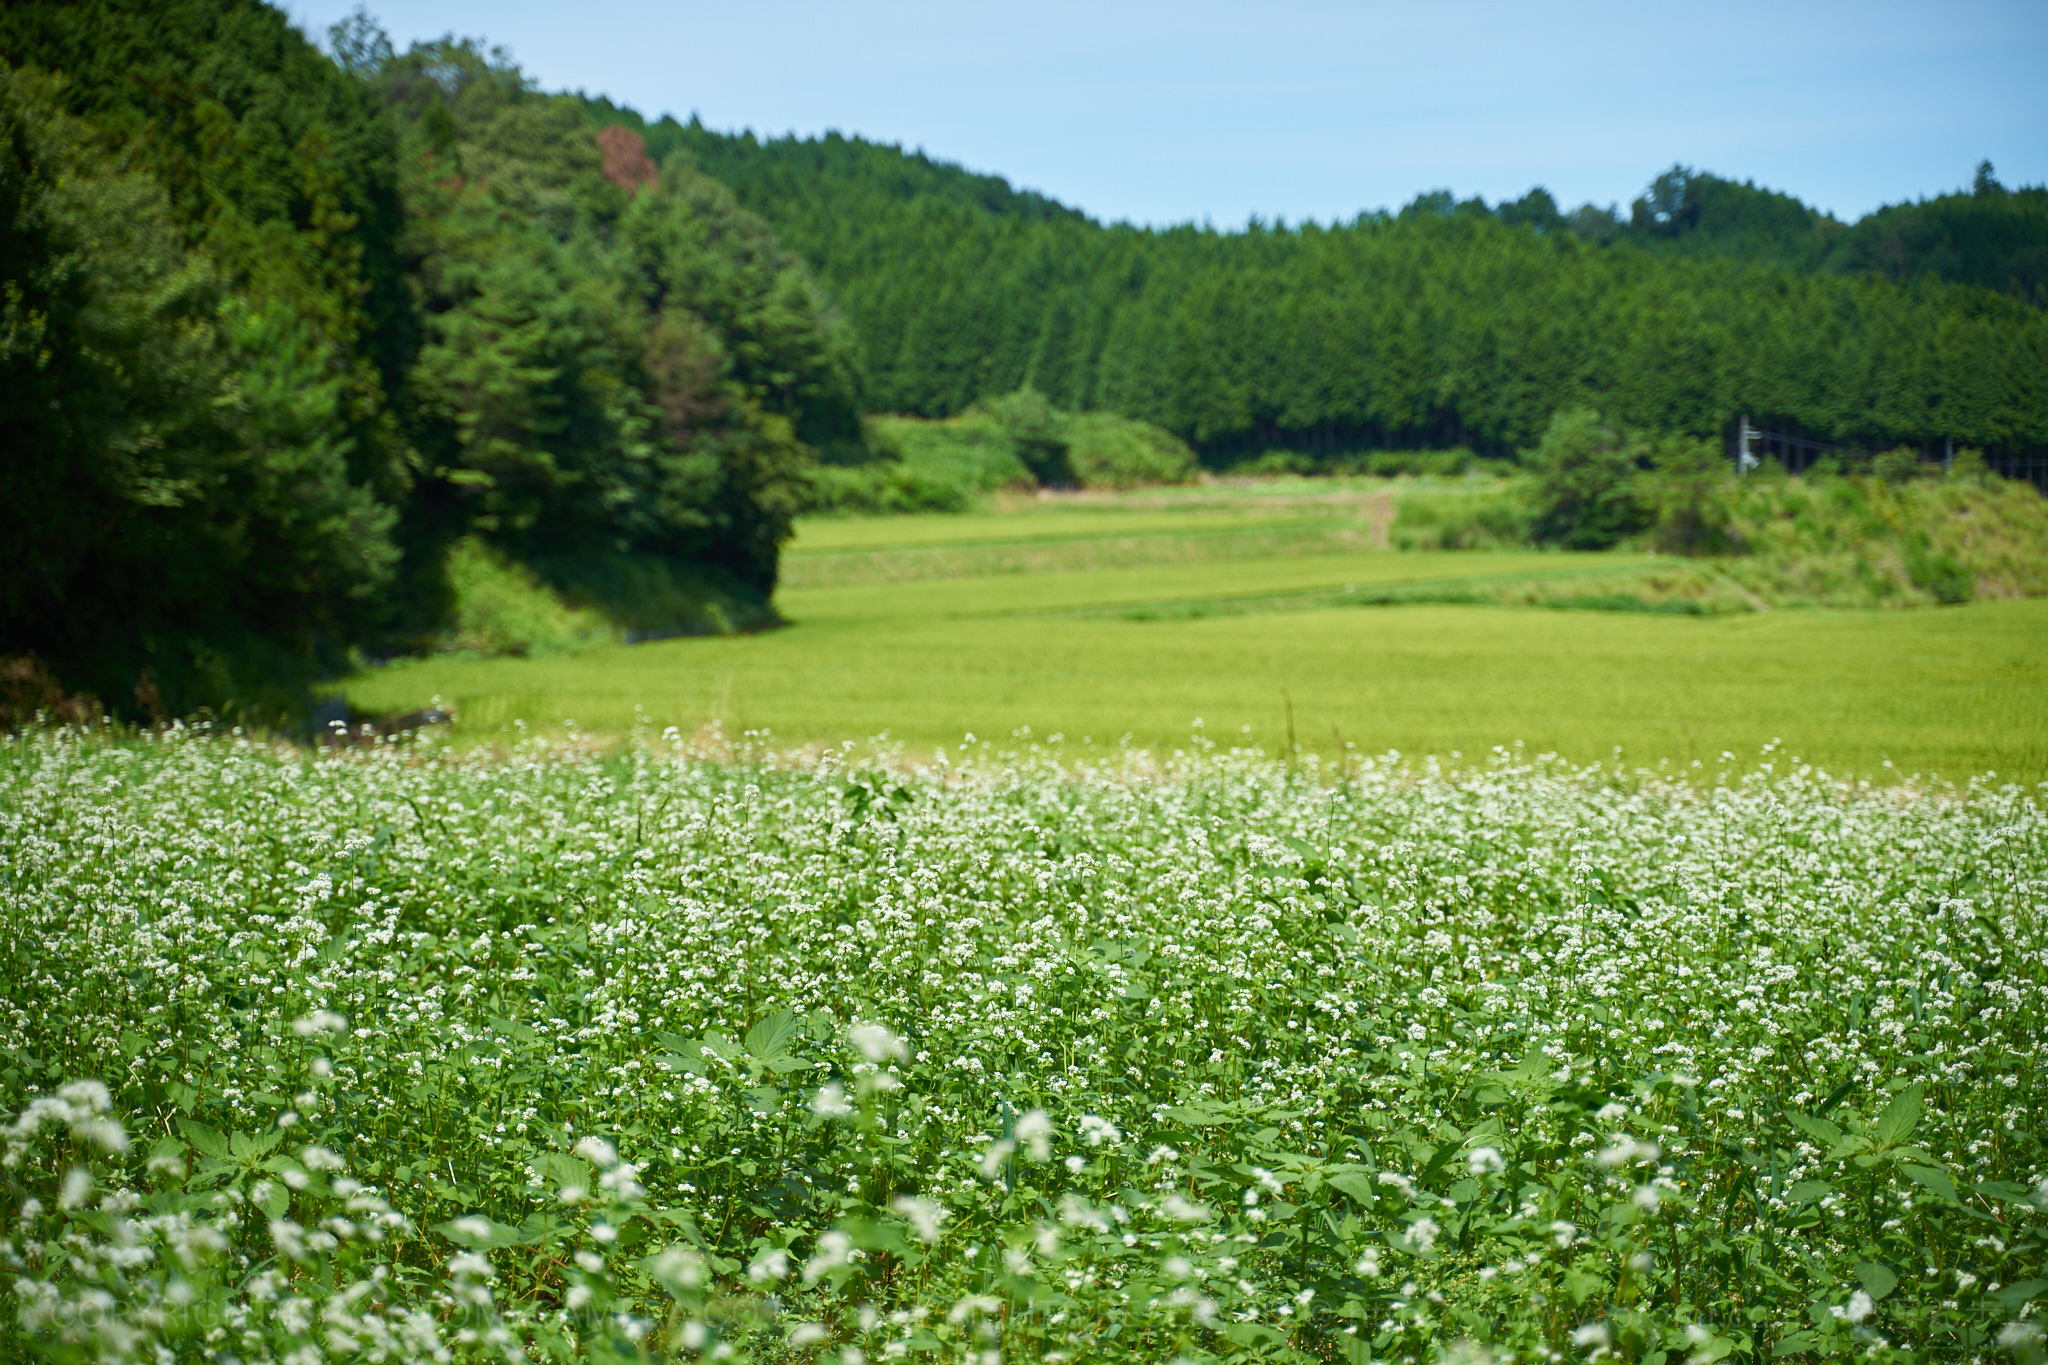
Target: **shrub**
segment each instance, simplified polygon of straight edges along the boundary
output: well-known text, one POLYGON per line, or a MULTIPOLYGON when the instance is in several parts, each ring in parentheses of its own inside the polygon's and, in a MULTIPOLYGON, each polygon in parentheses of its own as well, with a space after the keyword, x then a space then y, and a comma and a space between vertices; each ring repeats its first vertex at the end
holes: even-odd
POLYGON ((1198 473, 1196 458, 1186 443, 1162 428, 1109 413, 1089 413, 1075 416, 1068 421, 1068 464, 1075 478, 1083 488, 1125 488, 1156 484, 1180 484, 1192 481, 1198 473))
POLYGON ((1923 476, 1927 469, 1919 451, 1902 447, 1880 453, 1873 458, 1871 470, 1875 477, 1888 484, 1897 485, 1911 482, 1923 476))
POLYGON ((1619 428, 1604 421, 1597 411, 1581 407, 1556 413, 1538 447, 1527 459, 1535 479, 1530 487, 1531 532, 1537 541, 1580 550, 1605 550, 1649 526, 1651 517, 1640 496, 1638 481, 1642 453, 1619 428))
POLYGON ((1398 496, 1390 538, 1396 548, 1406 550, 1441 549, 1483 549, 1525 545, 1529 539, 1528 512, 1513 486, 1497 482, 1472 488, 1408 488, 1398 496))
POLYGON ((1736 479, 1731 464, 1712 443, 1674 436, 1645 441, 1643 448, 1653 469, 1640 480, 1640 497, 1655 519, 1655 541, 1661 550, 1684 555, 1723 554, 1738 548, 1731 530, 1736 479))
POLYGON ((982 409, 997 424, 1015 456, 1041 487, 1072 487, 1077 480, 1071 464, 1066 415, 1053 407, 1042 394, 1028 387, 988 402, 982 409))

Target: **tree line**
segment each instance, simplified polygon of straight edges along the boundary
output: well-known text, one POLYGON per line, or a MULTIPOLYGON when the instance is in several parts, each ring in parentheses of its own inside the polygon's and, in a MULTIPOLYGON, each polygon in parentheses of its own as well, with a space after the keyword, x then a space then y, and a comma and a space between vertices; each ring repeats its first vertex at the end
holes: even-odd
POLYGON ((861 440, 854 335, 798 259, 720 186, 680 162, 658 171, 629 129, 594 129, 577 100, 543 94, 501 55, 447 41, 399 53, 362 14, 334 32, 332 60, 258 0, 32 0, 0 9, 0 389, 10 449, 0 474, 0 652, 34 653, 64 684, 128 713, 184 714, 205 705, 276 716, 303 704, 308 681, 357 657, 419 648, 449 617, 448 547, 475 535, 570 595, 603 604, 631 627, 767 618, 777 556, 817 447, 861 440))
MULTIPOLYGON (((1674 167, 1624 214, 1590 205, 1566 214, 1544 190, 1496 206, 1439 192, 1338 225, 1251 222, 1246 231, 1102 225, 1042 197, 856 137, 759 139, 666 120, 647 128, 650 148, 715 176, 812 263, 860 332, 871 407, 937 417, 1027 385, 1064 408, 1113 410, 1175 430, 1215 462, 1273 446, 1315 451, 1457 443, 1506 457, 1533 444, 1555 412, 1590 405, 1640 428, 1719 437, 1740 412, 1782 429, 1876 449, 1956 440, 2000 454, 2048 450, 2048 321, 2038 306, 2048 232, 2048 191, 2005 191, 1984 167, 1974 190, 1840 224, 1785 196, 1674 167)), ((622 113, 593 100, 593 118, 622 113)))

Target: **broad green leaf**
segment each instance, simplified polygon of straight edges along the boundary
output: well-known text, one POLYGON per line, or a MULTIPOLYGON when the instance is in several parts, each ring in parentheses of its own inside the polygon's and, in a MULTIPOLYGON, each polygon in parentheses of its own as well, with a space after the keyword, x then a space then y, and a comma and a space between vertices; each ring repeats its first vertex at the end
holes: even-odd
POLYGON ((1904 1168, 1908 1176, 1946 1202, 1952 1204, 1960 1203, 1958 1193, 1950 1176, 1941 1169, 1908 1164, 1904 1168))
POLYGON ((1977 1183, 1973 1188, 1981 1195, 2007 1202, 2020 1202, 2031 1203, 2033 1192, 2030 1188, 2020 1183, 2009 1181, 1987 1181, 1977 1183))
POLYGON ((1921 1116, 1923 1087, 1916 1083, 1899 1092, 1878 1119, 1875 1126, 1875 1145, 1889 1147, 1900 1145, 1913 1130, 1921 1116))
POLYGON ((1582 1303, 1595 1294, 1603 1291, 1608 1286, 1605 1277, 1581 1269, 1571 1269, 1563 1277, 1564 1286, 1575 1302, 1582 1303))
POLYGON ((522 1222, 518 1235, 519 1244, 537 1247, 545 1247, 555 1242, 573 1239, 580 1231, 580 1223, 564 1211, 545 1209, 531 1214, 522 1222))
POLYGON ((1449 1161, 1463 1149, 1465 1139, 1462 1134, 1455 1134, 1437 1148, 1416 1181, 1418 1186, 1427 1186, 1449 1161))
POLYGON ((150 1158, 153 1167, 163 1164, 177 1163, 176 1169, 182 1169, 184 1156, 187 1150, 187 1144, 174 1137, 167 1135, 158 1139, 151 1147, 150 1158))
POLYGON ((1799 1354, 1812 1351, 1819 1345, 1818 1338, 1811 1331, 1802 1331, 1790 1335, 1781 1340, 1772 1350, 1773 1358, 1799 1354))
POLYGON ((1881 1300, 1891 1293, 1897 1283, 1897 1275, 1887 1267, 1873 1262, 1859 1262, 1855 1267, 1855 1274, 1865 1290, 1873 1300, 1881 1300))
POLYGON ((784 1055, 802 1031, 802 1025, 796 1014, 789 1010, 784 1010, 755 1024, 745 1035, 744 1044, 746 1051, 758 1060, 765 1062, 784 1055))
POLYGON ((1716 1336, 1703 1344, 1687 1358, 1692 1365, 1707 1365, 1728 1355, 1735 1350, 1737 1344, 1734 1339, 1724 1336, 1716 1336))
POLYGON ((250 1164, 277 1146, 284 1136, 284 1130, 274 1129, 259 1137, 237 1132, 229 1135, 229 1148, 232 1159, 250 1164))
POLYGON ((187 1118, 179 1118, 178 1125, 180 1130, 195 1149, 204 1155, 219 1160, 227 1160, 230 1155, 230 1146, 227 1137, 206 1124, 187 1118))
POLYGON ((1371 1177, 1355 1172, 1329 1176, 1328 1184, 1367 1206, 1373 1205, 1378 1200, 1378 1189, 1376 1181, 1371 1177))
POLYGON ((905 1235, 901 1226, 895 1223, 855 1217, 842 1220, 840 1226, 853 1241, 854 1246, 866 1250, 886 1251, 899 1255, 910 1253, 913 1244, 905 1235))
POLYGON ((1842 1130, 1836 1125, 1825 1120, 1794 1111, 1787 1114, 1791 1121, 1810 1136, 1830 1148, 1840 1143, 1843 1138, 1842 1130))
POLYGON ((1825 1159, 1831 1161, 1839 1161, 1867 1151, 1870 1145, 1866 1138, 1852 1134, 1835 1144, 1826 1155, 1825 1159))
POLYGON ((2016 1310, 2048 1292, 2048 1280, 2038 1279, 2027 1279, 2002 1288, 1993 1295, 2010 1311, 2016 1310))
POLYGON ((1229 1116, 1225 1113, 1209 1107, 1200 1105, 1169 1106, 1161 1112, 1164 1118, 1191 1127, 1203 1127, 1214 1126, 1228 1121, 1229 1116))
POLYGON ((1786 1195, 1787 1201, 1795 1206, 1818 1200, 1833 1192, 1831 1185, 1824 1181, 1814 1180, 1799 1181, 1791 1186, 1786 1195))
POLYGON ((495 1221, 481 1215, 470 1215, 435 1225, 433 1230, 459 1245, 474 1249, 483 1249, 524 1244, 525 1240, 520 1230, 495 1221))
POLYGON ((532 1162, 534 1172, 548 1189, 549 1195, 555 1195, 566 1189, 582 1190, 587 1194, 596 1188, 591 1165, 582 1158, 569 1153, 549 1152, 541 1155, 532 1162))
POLYGON ((1263 1323, 1249 1322, 1235 1322, 1224 1329, 1224 1336, 1241 1346, 1253 1348, 1285 1345, 1285 1337, 1277 1330, 1263 1323))

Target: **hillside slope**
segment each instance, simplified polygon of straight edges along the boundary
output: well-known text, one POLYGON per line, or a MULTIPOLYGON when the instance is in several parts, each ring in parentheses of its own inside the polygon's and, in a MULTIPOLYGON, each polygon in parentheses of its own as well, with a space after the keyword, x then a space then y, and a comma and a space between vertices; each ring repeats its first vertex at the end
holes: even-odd
POLYGON ((1585 402, 1645 427, 1718 437, 1741 412, 1779 428, 1872 448, 1953 440, 1998 454, 2048 450, 2048 317, 1993 290, 1947 285, 1932 277, 1885 281, 1832 268, 1833 231, 1796 201, 1695 176, 1675 192, 1726 204, 1692 232, 1564 214, 1540 191, 1497 210, 1442 194, 1342 225, 1262 225, 1234 233, 1105 225, 987 178, 854 138, 757 140, 665 121, 646 130, 651 152, 689 161, 724 184, 816 268, 861 335, 870 408, 938 416, 1028 385, 1065 409, 1109 409, 1161 425, 1194 442, 1211 464, 1274 445, 1321 452, 1387 445, 1466 445, 1504 455, 1528 445, 1556 410, 1585 402))

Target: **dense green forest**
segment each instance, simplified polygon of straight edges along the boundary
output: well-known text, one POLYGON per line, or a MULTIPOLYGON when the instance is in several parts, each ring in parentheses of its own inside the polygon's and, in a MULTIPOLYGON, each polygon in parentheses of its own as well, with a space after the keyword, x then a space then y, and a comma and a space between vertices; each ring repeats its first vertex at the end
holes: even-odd
MULTIPOLYGON (((2040 309, 2048 244, 2048 191, 2006 191, 1984 167, 1972 192, 1890 209, 1845 226, 1787 197, 1677 167, 1658 178, 1628 214, 1589 206, 1566 214, 1543 189, 1495 207, 1440 191, 1342 225, 1253 223, 1243 232, 1099 224, 1042 196, 857 137, 759 140, 665 120, 641 127, 664 165, 686 159, 727 186, 813 264, 860 331, 872 407, 936 416, 1027 385, 1068 409, 1112 409, 1179 432, 1216 463, 1279 446, 1320 452, 1453 443, 1508 457, 1534 442, 1556 410, 1589 403, 1633 425, 1718 437, 1742 411, 1777 428, 1868 448, 1959 441, 1999 454, 2048 451, 2048 323, 2040 309)), ((592 99, 594 121, 635 121, 632 112, 592 99)))
POLYGON ((0 641, 121 711, 181 714, 206 704, 276 715, 303 703, 306 683, 349 656, 417 648, 446 624, 448 548, 471 536, 633 627, 766 618, 778 552, 819 447, 861 440, 853 337, 799 262, 720 187, 680 163, 659 175, 626 130, 595 138, 575 100, 540 94, 514 67, 467 44, 437 43, 400 55, 363 19, 337 30, 333 60, 257 0, 91 0, 0 9, 0 397, 13 450, 0 475, 0 641))
POLYGON ((1600 232, 1669 254, 1723 257, 1810 273, 1850 274, 1908 282, 1924 278, 1992 289, 2040 306, 2048 306, 2048 188, 2006 189, 1987 161, 1977 168, 1972 189, 1919 202, 1883 207, 1850 226, 1789 196, 1677 167, 1659 176, 1634 204, 1626 226, 1616 219, 1600 232))

